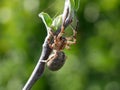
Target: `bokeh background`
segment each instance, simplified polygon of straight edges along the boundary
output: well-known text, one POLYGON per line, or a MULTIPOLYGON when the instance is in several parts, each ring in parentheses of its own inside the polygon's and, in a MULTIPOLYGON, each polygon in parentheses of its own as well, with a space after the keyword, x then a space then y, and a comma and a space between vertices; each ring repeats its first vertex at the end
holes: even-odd
MULTIPOLYGON (((32 90, 120 90, 120 0, 80 0, 80 7, 77 13, 79 21, 79 28, 77 38, 77 45, 72 45, 70 50, 64 50, 67 56, 67 60, 63 68, 56 72, 49 71, 47 67, 41 79, 33 86, 32 90)), ((64 6, 64 0, 0 0, 0 90, 21 90, 31 74, 40 56, 41 52, 42 45, 46 36, 46 29, 42 21, 38 16, 39 13, 43 11, 48 13, 51 17, 55 17, 56 15, 61 14, 64 6)))

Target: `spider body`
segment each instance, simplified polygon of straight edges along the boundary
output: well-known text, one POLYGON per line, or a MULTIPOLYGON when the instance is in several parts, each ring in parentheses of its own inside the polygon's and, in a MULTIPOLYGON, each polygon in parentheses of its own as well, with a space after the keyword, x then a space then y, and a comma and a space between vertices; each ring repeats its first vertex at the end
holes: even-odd
POLYGON ((47 61, 47 66, 50 70, 55 71, 60 69, 64 64, 66 60, 66 58, 65 53, 61 50, 64 50, 64 48, 68 49, 71 47, 68 47, 72 44, 75 44, 76 42, 76 33, 77 33, 75 29, 72 28, 73 32, 73 36, 69 37, 63 37, 64 31, 64 27, 62 27, 60 32, 57 36, 51 29, 49 33, 50 33, 50 37, 48 40, 48 44, 49 46, 53 51, 53 52, 52 56, 49 57, 47 61), (51 39, 51 36, 53 38, 51 39), (50 41, 52 40, 53 40, 54 41, 50 41))
POLYGON ((57 51, 57 56, 54 56, 54 54, 50 56, 50 58, 48 62, 47 63, 47 67, 52 71, 56 71, 60 69, 64 64, 66 60, 66 57, 64 52, 60 51, 58 53, 57 51))
POLYGON ((57 37, 55 37, 54 44, 53 43, 51 49, 52 47, 54 51, 55 50, 59 51, 64 49, 67 43, 67 41, 65 37, 61 36, 58 40, 57 37))

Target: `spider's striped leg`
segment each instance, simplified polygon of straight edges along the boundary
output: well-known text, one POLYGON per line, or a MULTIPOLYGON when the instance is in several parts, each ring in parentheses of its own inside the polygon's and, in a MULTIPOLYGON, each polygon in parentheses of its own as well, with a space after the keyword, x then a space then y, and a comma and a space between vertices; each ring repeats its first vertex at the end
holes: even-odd
POLYGON ((54 58, 58 57, 58 54, 56 50, 53 50, 53 52, 49 57, 47 60, 47 62, 54 59, 54 58))
POLYGON ((57 38, 59 41, 61 37, 62 37, 64 33, 64 26, 62 26, 61 29, 60 33, 58 34, 57 38))
POLYGON ((67 37, 66 38, 67 42, 66 47, 69 47, 69 45, 74 44, 76 44, 76 37, 78 25, 78 22, 75 28, 71 25, 71 27, 73 31, 73 36, 67 37))
POLYGON ((47 42, 50 48, 53 49, 52 42, 51 44, 52 38, 53 36, 53 39, 55 35, 54 34, 52 30, 49 30, 49 33, 50 35, 47 42))
POLYGON ((65 26, 66 20, 68 16, 69 12, 69 8, 67 8, 67 12, 63 19, 63 23, 62 24, 60 33, 59 33, 57 38, 59 41, 61 36, 62 37, 64 33, 65 26))

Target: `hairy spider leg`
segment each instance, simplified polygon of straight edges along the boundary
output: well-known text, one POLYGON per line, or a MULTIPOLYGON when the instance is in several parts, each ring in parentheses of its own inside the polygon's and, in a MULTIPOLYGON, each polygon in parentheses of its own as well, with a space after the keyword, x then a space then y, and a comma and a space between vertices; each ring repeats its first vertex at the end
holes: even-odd
POLYGON ((57 56, 58 58, 58 54, 56 50, 53 51, 53 52, 47 60, 46 62, 51 61, 49 60, 54 60, 57 56))
POLYGON ((50 36, 48 40, 48 44, 51 49, 53 49, 54 46, 58 44, 58 40, 57 37, 51 29, 49 32, 50 36), (54 43, 51 43, 51 35, 53 37, 54 43))
POLYGON ((55 37, 55 36, 52 30, 49 30, 50 37, 48 39, 48 41, 47 41, 50 48, 53 49, 53 47, 51 43, 51 35, 54 39, 55 37))
POLYGON ((70 48, 70 45, 75 44, 76 44, 76 37, 78 24, 77 23, 75 30, 74 28, 71 24, 71 27, 73 31, 73 36, 67 37, 66 36, 67 43, 65 48, 68 49, 70 48))
POLYGON ((54 39, 54 43, 52 45, 53 47, 58 44, 57 36, 55 34, 54 39))
POLYGON ((54 37, 54 34, 52 30, 49 30, 49 34, 54 37))
POLYGON ((64 26, 64 25, 69 13, 69 8, 67 8, 67 12, 64 18, 64 20, 62 24, 60 33, 58 35, 57 40, 61 40, 59 39, 63 36, 65 27, 64 26))
POLYGON ((64 33, 64 26, 62 26, 61 29, 60 33, 58 34, 57 38, 59 41, 61 37, 62 37, 64 33))

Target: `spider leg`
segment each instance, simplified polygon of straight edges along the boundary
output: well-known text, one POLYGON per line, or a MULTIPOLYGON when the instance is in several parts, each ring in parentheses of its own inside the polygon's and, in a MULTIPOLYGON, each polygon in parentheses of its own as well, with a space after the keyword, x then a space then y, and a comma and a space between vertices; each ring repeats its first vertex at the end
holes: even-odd
POLYGON ((67 45, 65 46, 68 46, 72 44, 75 44, 76 43, 76 39, 77 29, 76 31, 77 27, 77 25, 75 29, 74 28, 71 24, 71 27, 73 31, 73 35, 74 36, 66 37, 67 41, 67 45))
POLYGON ((52 30, 49 30, 49 34, 53 37, 55 36, 52 30))
POLYGON ((76 34, 71 37, 67 37, 66 40, 67 38, 67 44, 65 45, 69 45, 68 46, 72 44, 76 44, 76 34), (71 42, 71 40, 72 40, 72 41, 71 42))
POLYGON ((69 44, 66 44, 65 48, 67 49, 71 49, 70 48, 69 44))
POLYGON ((52 30, 53 29, 49 30, 49 33, 50 35, 47 42, 50 48, 53 49, 54 45, 54 43, 53 44, 51 39, 53 39, 50 37, 53 37, 54 42, 57 42, 56 41, 56 36, 52 30))
POLYGON ((64 33, 64 26, 62 24, 61 30, 57 37, 58 42, 63 35, 64 33))
POLYGON ((73 38, 76 38, 77 31, 78 23, 77 26, 74 28, 71 24, 71 27, 73 31, 73 38))
POLYGON ((51 49, 53 49, 53 45, 49 43, 50 44, 48 44, 51 49))
POLYGON ((67 41, 67 45, 70 46, 68 45, 76 44, 76 39, 72 40, 74 41, 67 41))
POLYGON ((53 47, 51 43, 51 37, 49 37, 47 41, 48 44, 51 49, 53 49, 53 47))
POLYGON ((55 54, 56 53, 52 53, 47 60, 41 60, 41 62, 45 62, 46 63, 54 58, 55 54))
POLYGON ((54 34, 52 30, 49 30, 50 37, 49 35, 48 39, 47 43, 48 41, 48 45, 49 44, 51 40, 51 36, 54 37, 54 34))
POLYGON ((51 54, 49 58, 48 57, 47 62, 54 59, 54 58, 58 57, 58 54, 56 50, 55 51, 54 49, 53 54, 51 54))
POLYGON ((51 43, 51 42, 48 38, 48 44, 51 49, 54 49, 58 43, 57 38, 56 40, 57 36, 52 37, 54 38, 53 43, 51 43))
POLYGON ((57 43, 57 36, 54 36, 54 43, 57 43))
POLYGON ((69 41, 73 39, 73 36, 69 36, 71 37, 66 37, 66 40, 69 41))
POLYGON ((67 8, 67 12, 65 16, 64 17, 63 22, 61 28, 61 30, 57 37, 57 40, 60 40, 60 37, 62 37, 64 33, 64 29, 65 29, 64 25, 69 13, 69 8, 67 8))
POLYGON ((65 47, 66 49, 70 49, 70 45, 75 44, 76 44, 76 39, 73 39, 73 41, 67 40, 66 46, 65 47))

